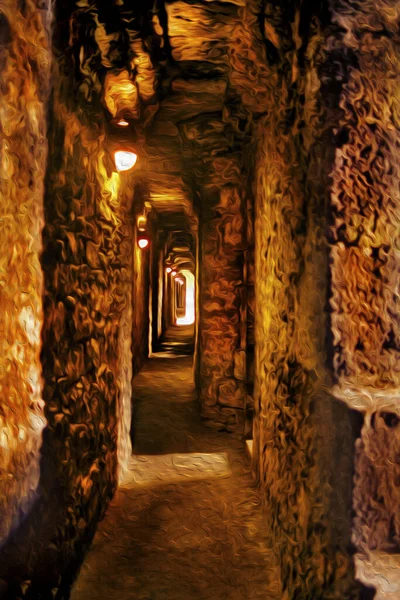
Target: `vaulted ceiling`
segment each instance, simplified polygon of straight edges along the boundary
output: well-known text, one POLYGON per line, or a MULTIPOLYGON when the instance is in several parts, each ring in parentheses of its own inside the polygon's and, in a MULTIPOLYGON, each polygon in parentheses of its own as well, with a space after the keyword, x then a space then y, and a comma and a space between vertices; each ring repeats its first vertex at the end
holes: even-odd
POLYGON ((241 18, 238 10, 245 5, 244 0, 229 1, 187 1, 165 2, 157 1, 125 2, 121 0, 110 5, 101 1, 83 0, 58 7, 59 39, 66 35, 65 24, 69 19, 73 33, 69 42, 69 52, 78 70, 79 91, 90 103, 97 100, 108 124, 108 135, 117 143, 132 142, 138 150, 139 159, 134 176, 147 188, 148 197, 157 212, 193 214, 192 190, 206 176, 213 159, 239 151, 248 132, 247 113, 243 110, 240 97, 231 80, 232 66, 231 58, 241 18), (130 124, 122 131, 118 124, 121 118, 130 124))

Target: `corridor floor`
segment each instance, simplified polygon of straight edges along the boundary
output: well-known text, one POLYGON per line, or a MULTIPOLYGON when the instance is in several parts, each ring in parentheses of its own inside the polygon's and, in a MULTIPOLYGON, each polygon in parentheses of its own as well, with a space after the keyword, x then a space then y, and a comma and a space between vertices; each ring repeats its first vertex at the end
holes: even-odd
POLYGON ((162 352, 153 356, 134 381, 135 423, 134 453, 129 471, 101 523, 71 595, 72 600, 224 600, 279 600, 281 596, 275 583, 278 579, 262 532, 265 517, 262 513, 250 472, 250 462, 243 449, 243 442, 229 434, 213 431, 203 426, 198 415, 192 379, 191 357, 162 352))

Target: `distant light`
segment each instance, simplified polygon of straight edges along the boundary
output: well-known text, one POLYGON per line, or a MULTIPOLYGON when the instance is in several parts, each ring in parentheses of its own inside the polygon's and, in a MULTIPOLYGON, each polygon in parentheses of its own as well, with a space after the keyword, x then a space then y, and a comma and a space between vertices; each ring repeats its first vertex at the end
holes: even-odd
POLYGON ((171 267, 167 267, 166 269, 166 273, 169 274, 172 272, 172 268, 171 267))
POLYGON ((129 122, 124 119, 120 119, 117 123, 117 125, 121 127, 125 127, 129 126, 129 122))
POLYGON ((139 238, 138 242, 138 246, 142 249, 145 249, 149 244, 149 240, 146 238, 139 238))
POLYGON ((118 171, 125 171, 129 170, 134 167, 137 161, 138 156, 134 152, 126 151, 116 151, 114 154, 115 164, 118 171))
POLYGON ((181 273, 186 282, 186 286, 185 315, 176 319, 176 325, 192 325, 195 321, 195 279, 193 274, 188 270, 182 270, 181 273))
POLYGON ((172 271, 171 275, 173 276, 171 277, 174 277, 178 274, 177 273, 176 271, 172 271))

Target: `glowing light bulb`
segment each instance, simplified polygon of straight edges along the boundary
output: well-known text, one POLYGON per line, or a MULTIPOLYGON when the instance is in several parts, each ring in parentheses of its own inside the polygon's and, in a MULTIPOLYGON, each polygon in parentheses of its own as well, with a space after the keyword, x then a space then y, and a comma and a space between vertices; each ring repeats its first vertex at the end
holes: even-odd
POLYGON ((169 274, 172 272, 172 268, 171 267, 167 267, 166 269, 166 273, 169 274))
POLYGON ((141 249, 145 249, 149 244, 149 240, 146 238, 140 238, 138 241, 138 245, 141 249))
POLYGON ((126 151, 116 151, 114 154, 115 164, 118 171, 125 171, 129 170, 134 167, 137 161, 138 156, 134 152, 126 151))
POLYGON ((177 273, 176 271, 172 271, 171 275, 173 276, 171 277, 176 277, 177 273))
POLYGON ((125 127, 129 126, 129 122, 124 119, 120 119, 117 123, 117 125, 121 127, 125 127))

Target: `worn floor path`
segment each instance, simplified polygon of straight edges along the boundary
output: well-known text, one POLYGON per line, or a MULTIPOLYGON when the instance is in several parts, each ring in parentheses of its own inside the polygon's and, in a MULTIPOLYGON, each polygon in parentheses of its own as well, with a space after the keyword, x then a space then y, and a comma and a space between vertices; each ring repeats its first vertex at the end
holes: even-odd
POLYGON ((94 541, 72 592, 71 600, 193 600, 280 600, 281 595, 275 584, 277 577, 262 533, 264 520, 250 473, 250 466, 241 441, 228 434, 209 430, 201 424, 194 396, 191 357, 173 355, 164 352, 154 356, 134 381, 135 427, 134 454, 129 472, 100 525, 94 541))

